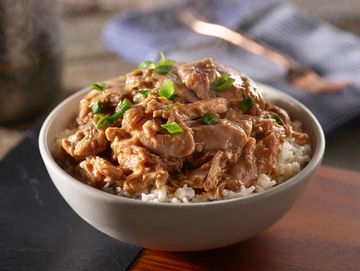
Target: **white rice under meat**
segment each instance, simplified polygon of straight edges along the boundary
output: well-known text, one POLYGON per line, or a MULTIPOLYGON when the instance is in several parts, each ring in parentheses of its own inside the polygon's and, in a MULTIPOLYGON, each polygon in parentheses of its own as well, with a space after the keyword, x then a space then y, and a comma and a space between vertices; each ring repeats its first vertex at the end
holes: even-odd
MULTIPOLYGON (((247 188, 243 185, 240 192, 236 192, 226 189, 223 190, 221 199, 228 199, 245 197, 255 193, 261 193, 290 178, 300 171, 310 160, 311 148, 309 144, 301 145, 297 144, 293 138, 287 138, 281 148, 277 160, 277 170, 273 177, 263 174, 259 175, 255 184, 247 188)), ((175 203, 193 203, 210 201, 211 199, 202 194, 196 194, 194 189, 185 185, 183 187, 179 188, 173 193, 167 193, 166 188, 158 189, 153 189, 147 193, 144 192, 137 198, 143 201, 152 202, 175 203)), ((130 195, 118 188, 117 189, 116 194, 122 196, 129 197, 130 195)), ((107 184, 103 187, 103 191, 110 192, 107 184)))

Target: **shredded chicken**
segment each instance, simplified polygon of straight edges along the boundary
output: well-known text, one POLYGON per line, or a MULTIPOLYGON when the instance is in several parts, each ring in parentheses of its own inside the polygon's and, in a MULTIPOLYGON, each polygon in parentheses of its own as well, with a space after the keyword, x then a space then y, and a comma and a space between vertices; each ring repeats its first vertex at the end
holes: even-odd
POLYGON ((191 130, 187 126, 183 124, 182 128, 184 132, 180 134, 176 135, 165 134, 161 132, 161 128, 159 126, 155 121, 149 120, 143 126, 143 132, 139 134, 139 140, 141 144, 151 151, 165 158, 172 157, 177 157, 179 158, 188 156, 192 154, 195 148, 194 139, 191 130))
POLYGON ((96 187, 101 187, 107 182, 110 184, 122 184, 125 179, 124 171, 118 166, 113 165, 109 161, 97 156, 95 157, 87 158, 80 163, 80 167, 85 170, 90 184, 96 187))
POLYGON ((77 128, 72 135, 62 139, 62 147, 80 171, 81 179, 97 188, 107 187, 114 192, 120 190, 130 197, 137 197, 154 189, 166 188, 167 192, 172 193, 185 185, 194 189, 197 194, 205 195, 212 200, 221 198, 224 188, 236 192, 253 185, 261 174, 272 175, 277 171, 277 157, 286 138, 294 138, 298 144, 308 143, 308 135, 302 132, 291 120, 286 111, 265 101, 253 82, 247 77, 235 70, 215 63, 212 59, 208 58, 193 63, 167 63, 163 68, 154 63, 143 69, 138 69, 128 74, 106 82, 103 90, 92 90, 81 100, 76 121, 77 128), (164 88, 164 84, 171 80, 175 88, 164 88), (221 81, 221 74, 227 74, 230 81, 221 81), (244 107, 243 102, 249 103, 244 107))
POLYGON ((78 124, 81 125, 85 124, 91 121, 94 116, 92 111, 92 107, 95 102, 99 102, 106 106, 103 110, 109 112, 113 111, 120 101, 131 96, 130 92, 124 88, 125 84, 125 78, 122 76, 119 77, 114 79, 106 82, 106 88, 104 91, 92 90, 80 101, 80 105, 79 114, 77 120, 78 124))
POLYGON ((218 73, 215 63, 209 58, 197 62, 186 64, 180 65, 178 72, 180 77, 187 88, 193 90, 200 99, 206 99, 215 97, 215 91, 211 90, 211 85, 217 77, 218 73))
POLYGON ((104 130, 100 130, 95 127, 90 121, 89 123, 85 125, 80 127, 75 133, 66 138, 62 139, 62 146, 65 151, 70 155, 75 158, 79 159, 83 159, 89 156, 94 156, 99 154, 103 152, 107 147, 107 143, 104 130))
POLYGON ((204 125, 194 126, 192 129, 194 133, 194 137, 195 141, 198 145, 198 149, 204 152, 209 151, 219 150, 223 150, 235 147, 241 148, 247 142, 248 138, 246 132, 242 127, 235 124, 229 121, 224 119, 222 122, 214 125, 204 125))
POLYGON ((226 113, 229 109, 228 103, 226 99, 224 98, 214 98, 212 99, 202 100, 191 103, 184 104, 178 103, 174 105, 174 109, 175 108, 182 112, 186 115, 188 119, 196 119, 201 118, 207 113, 214 113, 221 114, 226 113))

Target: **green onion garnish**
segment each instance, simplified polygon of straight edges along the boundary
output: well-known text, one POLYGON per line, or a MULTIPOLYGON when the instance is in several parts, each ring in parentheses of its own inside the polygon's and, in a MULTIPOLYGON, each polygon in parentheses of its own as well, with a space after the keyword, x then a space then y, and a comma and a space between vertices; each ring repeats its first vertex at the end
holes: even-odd
POLYGON ((118 106, 115 113, 111 115, 99 115, 100 117, 96 124, 97 128, 101 128, 107 125, 110 125, 114 123, 121 117, 122 117, 126 110, 127 110, 133 105, 129 100, 125 98, 118 106))
POLYGON ((147 97, 151 94, 151 90, 147 89, 139 89, 137 92, 145 96, 146 97, 147 97))
POLYGON ((160 59, 156 63, 152 61, 148 60, 146 60, 142 62, 138 65, 138 69, 142 70, 146 69, 150 69, 155 70, 156 73, 163 75, 167 74, 172 68, 172 67, 175 62, 176 61, 171 60, 166 58, 163 52, 161 52, 160 55, 160 59))
POLYGON ((97 114, 101 113, 102 107, 103 109, 103 105, 100 101, 96 101, 92 106, 92 111, 94 115, 97 114))
POLYGON ((279 116, 275 114, 273 114, 268 117, 275 120, 277 124, 282 125, 283 125, 283 123, 279 116))
POLYGON ((160 52, 160 57, 158 63, 159 64, 165 64, 168 60, 169 62, 169 64, 173 64, 174 62, 174 61, 167 59, 166 58, 164 53, 162 52, 160 52))
POLYGON ((155 72, 159 74, 165 75, 166 74, 171 70, 173 65, 176 62, 172 60, 166 58, 163 52, 160 52, 160 58, 158 62, 156 63, 155 72))
POLYGON ((158 96, 161 96, 166 98, 170 100, 172 99, 175 94, 176 90, 176 88, 172 80, 170 79, 168 79, 160 89, 158 93, 158 96))
POLYGON ((235 81, 235 79, 231 77, 230 76, 228 73, 223 73, 220 77, 216 78, 216 79, 212 86, 215 91, 217 91, 221 92, 227 90, 235 81))
POLYGON ((163 75, 165 75, 170 72, 171 68, 172 70, 172 65, 164 65, 160 66, 157 66, 155 69, 156 73, 163 75))
POLYGON ((214 125, 218 123, 219 123, 219 121, 215 115, 211 113, 206 113, 202 119, 203 122, 207 125, 214 125))
POLYGON ((133 105, 129 100, 125 98, 117 107, 116 109, 116 113, 120 113, 122 115, 124 114, 126 110, 127 110, 133 105))
POLYGON ((147 69, 155 69, 156 65, 153 61, 149 60, 146 60, 142 62, 138 65, 138 69, 142 70, 147 69))
POLYGON ((106 89, 106 84, 102 82, 95 82, 90 85, 91 89, 99 90, 102 91, 106 89))
POLYGON ((169 134, 178 134, 183 132, 183 130, 176 122, 172 122, 170 123, 162 124, 161 127, 166 130, 169 134))
POLYGON ((243 100, 240 104, 240 110, 244 112, 244 113, 248 112, 249 109, 251 105, 253 105, 254 102, 252 98, 250 97, 246 98, 248 99, 243 100))

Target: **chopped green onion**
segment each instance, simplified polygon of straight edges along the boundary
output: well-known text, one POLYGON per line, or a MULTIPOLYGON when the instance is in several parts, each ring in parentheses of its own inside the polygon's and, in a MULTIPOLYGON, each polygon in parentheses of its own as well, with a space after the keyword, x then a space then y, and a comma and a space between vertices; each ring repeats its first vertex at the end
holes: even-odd
POLYGON ((171 71, 173 64, 176 62, 172 60, 166 58, 163 52, 160 52, 160 58, 158 62, 156 63, 155 72, 159 74, 165 75, 166 74, 171 71))
POLYGON ((97 128, 101 128, 107 125, 110 125, 114 123, 121 117, 122 117, 126 110, 127 110, 133 105, 129 100, 125 98, 118 106, 116 109, 115 113, 111 115, 99 115, 100 117, 96 124, 97 128))
POLYGON ((170 100, 172 99, 175 94, 176 90, 176 88, 172 80, 170 79, 168 79, 160 89, 158 93, 158 96, 161 96, 166 98, 170 100))
POLYGON ((171 71, 172 67, 172 65, 162 65, 158 66, 158 64, 155 69, 155 72, 162 75, 165 75, 171 71))
POLYGON ((166 59, 165 54, 162 52, 160 52, 160 57, 158 63, 162 63, 161 64, 166 62, 168 59, 166 59))
POLYGON ((283 125, 283 123, 279 116, 275 114, 273 114, 268 117, 275 120, 277 124, 282 125, 283 125))
POLYGON ((105 126, 113 124, 116 120, 115 119, 114 115, 110 115, 98 114, 99 118, 96 124, 97 129, 98 128, 101 128, 105 126))
POLYGON ((254 102, 252 98, 250 97, 246 98, 248 99, 243 100, 240 104, 240 110, 244 112, 244 113, 248 112, 249 109, 251 105, 253 105, 254 102))
POLYGON ((176 122, 172 122, 170 123, 162 124, 161 127, 166 130, 169 134, 178 134, 183 132, 183 130, 176 122))
POLYGON ((151 90, 147 89, 139 89, 137 92, 145 96, 146 97, 147 97, 151 94, 151 90))
POLYGON ((211 113, 206 113, 202 119, 203 122, 208 125, 214 125, 218 123, 219 123, 219 121, 215 115, 211 113))
POLYGON ((117 107, 115 111, 117 112, 115 113, 120 113, 122 115, 124 114, 126 110, 127 110, 133 105, 129 100, 125 98, 117 107))
POLYGON ((103 110, 103 105, 100 101, 96 101, 92 106, 92 111, 94 115, 97 114, 101 113, 102 108, 103 110))
POLYGON ((215 91, 217 91, 221 92, 227 90, 235 81, 235 79, 231 77, 230 76, 228 73, 223 73, 220 77, 216 78, 216 79, 212 86, 215 91))
POLYGON ((153 61, 147 60, 146 60, 142 62, 138 65, 138 69, 142 70, 147 69, 155 69, 156 65, 153 61))
POLYGON ((102 82, 95 82, 90 85, 91 89, 99 90, 102 91, 106 89, 106 84, 102 82))
POLYGON ((160 55, 160 59, 156 63, 152 61, 148 60, 146 60, 142 62, 138 65, 138 69, 142 70, 146 69, 150 69, 155 70, 155 72, 159 74, 164 75, 171 71, 173 64, 174 66, 175 61, 171 60, 166 58, 163 52, 161 52, 160 55))

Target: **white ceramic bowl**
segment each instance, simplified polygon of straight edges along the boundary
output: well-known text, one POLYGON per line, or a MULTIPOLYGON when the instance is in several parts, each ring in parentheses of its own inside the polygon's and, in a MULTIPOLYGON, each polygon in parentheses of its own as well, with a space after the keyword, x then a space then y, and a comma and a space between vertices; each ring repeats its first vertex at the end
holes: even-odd
POLYGON ((299 173, 287 181, 263 193, 254 194, 249 197, 212 202, 184 204, 152 203, 117 196, 98 190, 75 179, 64 171, 53 159, 51 152, 56 136, 72 121, 77 113, 79 101, 88 90, 84 89, 68 98, 55 108, 47 118, 42 127, 39 138, 39 146, 42 157, 53 182, 63 197, 78 215, 97 229, 119 240, 132 244, 154 249, 174 251, 186 251, 203 250, 221 247, 233 244, 254 236, 268 228, 284 215, 304 191, 315 171, 321 163, 325 146, 325 142, 323 132, 318 122, 308 109, 291 97, 266 85, 257 84, 266 98, 287 110, 292 118, 302 121, 304 129, 310 135, 312 150, 312 158, 308 165, 299 173))

